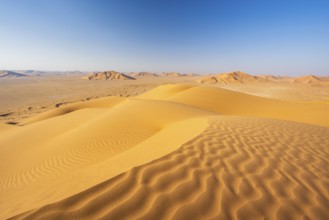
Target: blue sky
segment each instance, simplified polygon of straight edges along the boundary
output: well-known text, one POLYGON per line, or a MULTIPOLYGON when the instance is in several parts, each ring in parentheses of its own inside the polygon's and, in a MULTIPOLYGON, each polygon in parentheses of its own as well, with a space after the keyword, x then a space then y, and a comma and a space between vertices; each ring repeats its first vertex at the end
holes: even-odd
POLYGON ((142 71, 161 72, 166 71, 212 73, 240 70, 253 74, 302 75, 310 74, 329 75, 329 1, 313 0, 202 0, 129 0, 0 0, 0 69, 78 70, 88 71, 113 69, 120 71, 142 71))

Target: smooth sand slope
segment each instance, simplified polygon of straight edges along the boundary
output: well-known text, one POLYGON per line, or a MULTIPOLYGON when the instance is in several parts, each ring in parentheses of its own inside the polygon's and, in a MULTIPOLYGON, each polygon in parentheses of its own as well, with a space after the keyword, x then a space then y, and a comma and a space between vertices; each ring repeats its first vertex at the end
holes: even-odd
POLYGON ((277 100, 259 97, 223 89, 212 87, 201 87, 185 85, 181 86, 174 85, 170 86, 166 85, 164 86, 160 86, 138 97, 149 99, 154 99, 173 102, 208 110, 221 115, 239 115, 263 117, 267 117, 294 121, 320 125, 329 126, 329 105, 326 103, 303 103, 277 100))
POLYGON ((324 219, 329 213, 329 175, 327 171, 329 164, 329 105, 324 103, 307 103, 291 102, 267 99, 217 88, 199 87, 184 85, 164 85, 138 97, 130 98, 112 97, 72 104, 44 113, 21 123, 22 126, 0 125, 0 218, 55 219, 101 219, 264 219, 296 219, 304 217, 311 219, 324 219))

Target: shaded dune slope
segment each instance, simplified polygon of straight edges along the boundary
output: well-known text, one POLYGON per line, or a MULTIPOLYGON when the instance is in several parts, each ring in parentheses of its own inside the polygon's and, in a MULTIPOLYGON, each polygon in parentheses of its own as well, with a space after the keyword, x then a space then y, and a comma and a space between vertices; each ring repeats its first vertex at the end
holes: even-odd
POLYGON ((196 87, 188 85, 164 85, 140 96, 132 98, 111 97, 66 105, 24 121, 18 126, 0 126, 0 211, 0 218, 11 217, 33 219, 76 219, 100 219, 222 219, 246 217, 256 219, 266 216, 270 219, 306 216, 320 219, 328 213, 328 195, 329 181, 327 172, 329 151, 329 104, 288 102, 263 98, 217 88, 203 87, 196 87))

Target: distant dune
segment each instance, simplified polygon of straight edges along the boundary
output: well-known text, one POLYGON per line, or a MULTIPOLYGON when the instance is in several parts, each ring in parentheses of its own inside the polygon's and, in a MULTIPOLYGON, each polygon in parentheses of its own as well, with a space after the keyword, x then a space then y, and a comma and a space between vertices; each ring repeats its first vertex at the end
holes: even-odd
POLYGON ((283 80, 287 78, 290 78, 288 77, 277 76, 271 75, 259 75, 258 77, 264 78, 265 79, 269 81, 278 81, 283 80))
MULTIPOLYGON (((20 74, 26 76, 43 76, 60 75, 74 75, 85 74, 85 72, 79 71, 50 71, 32 70, 13 70, 9 71, 0 71, 0 73, 3 72, 11 72, 16 74, 20 74)), ((17 75, 16 77, 18 77, 17 75)))
POLYGON ((324 103, 306 103, 269 99, 212 87, 201 87, 182 84, 160 86, 144 94, 132 98, 110 97, 71 104, 54 109, 21 122, 20 126, 6 125, 0 127, 0 218, 27 219, 210 219, 259 219, 266 218, 291 219, 305 217, 309 219, 325 219, 329 211, 328 203, 329 197, 327 193, 329 178, 326 172, 329 162, 329 106, 324 103))
POLYGON ((298 77, 290 79, 292 83, 293 82, 296 83, 300 83, 312 85, 316 85, 327 84, 329 85, 327 81, 325 79, 312 75, 308 75, 306 76, 298 77))
POLYGON ((132 80, 136 79, 132 77, 115 71, 105 71, 103 72, 98 72, 92 73, 87 76, 83 77, 82 79, 91 80, 132 80))
POLYGON ((186 74, 174 72, 164 72, 159 75, 163 76, 176 77, 188 76, 192 77, 195 76, 199 76, 198 74, 194 73, 188 73, 186 74))
POLYGON ((31 70, 14 70, 15 72, 23 74, 30 76, 42 76, 48 73, 47 71, 31 70))
POLYGON ((0 75, 1 79, 3 76, 3 78, 8 77, 24 77, 29 76, 24 74, 23 74, 12 71, 10 71, 2 70, 1 72, 0 70, 0 75))
POLYGON ((133 72, 128 74, 130 75, 128 76, 137 77, 147 77, 154 76, 158 76, 158 75, 154 73, 144 72, 133 72))
POLYGON ((199 74, 195 73, 189 73, 185 74, 185 76, 199 76, 199 74))
POLYGON ((237 72, 233 72, 218 74, 212 75, 205 77, 200 80, 201 83, 214 83, 227 84, 244 83, 248 83, 263 82, 268 80, 266 79, 261 77, 249 75, 249 74, 239 71, 235 71, 237 72))
POLYGON ((329 77, 327 76, 320 76, 322 77, 317 77, 324 81, 329 81, 329 77))
POLYGON ((263 75, 255 76, 239 71, 235 71, 237 72, 233 72, 218 74, 213 74, 205 77, 198 81, 198 82, 203 83, 214 84, 218 83, 219 84, 240 84, 255 83, 274 82, 289 83, 306 84, 315 86, 318 85, 329 85, 329 83, 326 77, 320 77, 312 75, 305 76, 299 77, 275 76, 273 75, 263 75))
POLYGON ((171 76, 176 77, 183 76, 185 75, 180 73, 174 72, 164 72, 159 75, 164 76, 171 76))

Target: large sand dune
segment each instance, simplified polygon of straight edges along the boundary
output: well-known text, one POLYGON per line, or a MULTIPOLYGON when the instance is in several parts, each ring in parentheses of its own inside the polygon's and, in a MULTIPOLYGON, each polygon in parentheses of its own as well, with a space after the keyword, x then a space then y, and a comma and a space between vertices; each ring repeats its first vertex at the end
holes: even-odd
POLYGON ((111 97, 66 105, 21 122, 20 126, 0 125, 0 218, 55 219, 216 219, 295 219, 305 217, 311 219, 324 219, 329 213, 329 175, 327 171, 329 154, 329 105, 325 103, 304 103, 263 98, 217 88, 201 87, 186 85, 164 85, 134 98, 111 97))

